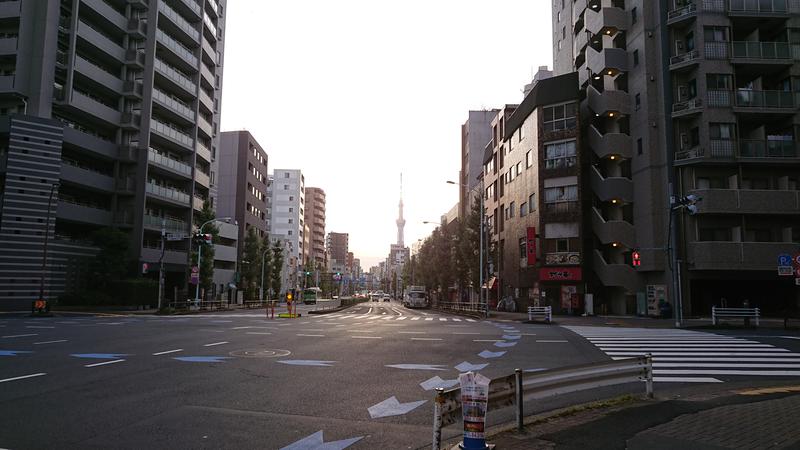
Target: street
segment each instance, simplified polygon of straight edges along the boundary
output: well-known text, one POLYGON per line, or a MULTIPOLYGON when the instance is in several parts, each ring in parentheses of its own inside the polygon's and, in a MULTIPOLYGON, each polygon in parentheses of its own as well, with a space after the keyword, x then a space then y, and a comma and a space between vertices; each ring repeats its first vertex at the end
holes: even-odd
MULTIPOLYGON (((339 442, 339 448, 417 448, 430 446, 433 388, 455 386, 458 373, 474 369, 491 378, 512 373, 515 368, 532 371, 629 356, 644 351, 653 351, 657 393, 692 383, 719 383, 751 377, 756 384, 800 375, 799 339, 746 331, 722 333, 680 330, 645 330, 604 327, 583 327, 480 320, 425 310, 408 310, 397 303, 369 302, 329 315, 306 314, 313 306, 300 306, 301 319, 267 319, 261 309, 179 316, 62 316, 47 318, 0 316, 0 448, 302 448, 310 442, 339 442)), ((604 397, 617 392, 643 393, 643 386, 617 386, 525 405, 527 411, 539 411, 604 397)), ((490 413, 489 424, 513 420, 513 408, 490 413)), ((445 428, 445 438, 459 435, 458 425, 445 428)))

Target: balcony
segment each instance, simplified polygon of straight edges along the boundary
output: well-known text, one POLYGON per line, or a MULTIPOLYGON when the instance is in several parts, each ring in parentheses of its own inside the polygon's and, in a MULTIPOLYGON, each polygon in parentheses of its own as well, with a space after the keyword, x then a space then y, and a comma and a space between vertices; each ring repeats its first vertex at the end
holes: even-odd
POLYGON ((113 177, 93 170, 89 168, 80 166, 76 162, 65 160, 61 166, 61 171, 60 178, 65 181, 84 187, 98 191, 113 192, 115 184, 113 177))
POLYGON ((117 158, 123 162, 129 163, 138 161, 139 151, 138 145, 132 144, 126 144, 120 146, 117 153, 117 158))
POLYGON ((122 93, 126 98, 135 99, 141 99, 143 94, 143 85, 141 81, 124 81, 122 85, 122 93))
POLYGON ((147 23, 140 19, 129 19, 127 25, 127 32, 132 35, 136 39, 145 39, 147 35, 147 23))
POLYGON ((162 221, 165 230, 170 233, 183 234, 188 234, 189 230, 188 223, 184 221, 165 217, 161 217, 147 214, 143 215, 143 227, 153 230, 162 230, 162 221))
POLYGON ((18 41, 18 37, 6 37, 4 38, 0 38, 0 55, 11 55, 17 52, 18 41))
POLYGON ((192 199, 192 205, 194 210, 201 211, 203 210, 205 199, 202 198, 197 196, 193 196, 192 199))
POLYGON ((797 93, 789 91, 760 91, 739 89, 731 92, 734 99, 734 110, 738 110, 742 112, 769 113, 782 113, 795 114, 797 111, 797 93))
MULTIPOLYGON (((169 19, 170 23, 172 24, 170 31, 183 34, 187 39, 195 43, 197 43, 200 37, 200 34, 196 27, 190 23, 177 12, 164 2, 159 2, 158 9, 163 16, 169 19)), ((167 27, 167 25, 160 21, 158 25, 167 27)))
POLYGON ((83 130, 77 129, 69 124, 64 124, 63 139, 64 142, 92 152, 103 159, 112 159, 116 158, 118 150, 116 145, 112 142, 102 139, 90 133, 91 130, 83 130))
POLYGON ((588 105, 593 112, 601 115, 618 113, 621 114, 630 114, 631 109, 630 94, 624 91, 614 90, 607 90, 603 92, 598 91, 594 86, 587 87, 588 99, 588 105))
POLYGON ((127 0, 127 4, 131 6, 133 10, 144 10, 148 8, 149 6, 149 0, 127 0))
POLYGON ((150 127, 152 131, 174 143, 176 143, 189 148, 193 148, 194 140, 190 135, 167 124, 153 117, 150 121, 150 127))
POLYGON ((14 1, 8 1, 0 2, 0 19, 12 18, 16 17, 16 18, 20 17, 21 13, 21 1, 18 0, 14 1))
POLYGON ((164 61, 156 57, 154 61, 154 69, 162 75, 176 86, 182 89, 187 93, 193 96, 197 94, 197 84, 184 74, 164 61))
POLYGON ((200 114, 197 121, 198 130, 204 134, 206 138, 211 139, 213 136, 213 128, 211 124, 200 114))
POLYGON ((136 186, 135 179, 130 177, 125 177, 116 180, 116 190, 117 194, 122 195, 134 195, 136 192, 136 186))
POLYGON ((134 68, 143 69, 145 65, 145 54, 143 51, 131 49, 125 50, 124 60, 125 64, 134 68))
POLYGON ((637 271, 627 264, 610 264, 606 262, 599 250, 594 250, 593 268, 603 285, 610 287, 621 287, 631 294, 642 290, 642 288, 637 271))
POLYGON ((208 113, 214 113, 214 102, 212 97, 208 95, 204 89, 200 89, 199 92, 198 97, 200 100, 200 105, 204 107, 208 113))
POLYGON ((671 25, 691 19, 694 19, 697 15, 697 5, 693 3, 688 5, 668 12, 668 17, 667 24, 671 25))
POLYGON ((202 13, 202 6, 198 2, 198 0, 180 0, 175 6, 180 9, 182 13, 186 13, 194 19, 200 20, 202 13))
POLYGON ((120 126, 124 129, 130 131, 134 131, 138 130, 141 126, 141 117, 139 114, 128 112, 121 114, 120 122, 120 126))
POLYGON ((629 29, 629 13, 622 8, 610 7, 604 7, 597 11, 591 9, 587 9, 585 15, 585 28, 595 35, 602 35, 613 36, 619 31, 623 31, 629 29))
POLYGON ((122 114, 117 110, 104 104, 88 95, 75 90, 73 90, 70 104, 75 107, 93 116, 94 117, 111 125, 116 126, 120 123, 122 114))
POLYGON ((731 59, 733 64, 775 64, 792 65, 800 56, 800 45, 783 42, 735 41, 731 43, 732 55, 731 59))
POLYGON ((215 249, 214 257, 215 261, 222 261, 233 262, 237 261, 237 251, 236 247, 216 244, 215 249))
POLYGON ((198 170, 194 172, 196 173, 194 178, 197 183, 204 187, 208 189, 210 186, 210 175, 206 174, 199 170, 198 170))
POLYGON ((787 140, 751 140, 743 139, 739 141, 739 152, 738 157, 743 160, 757 161, 756 160, 774 161, 777 159, 796 159, 800 158, 800 146, 797 141, 787 140))
POLYGON ((169 49, 178 59, 182 61, 191 68, 196 68, 198 63, 198 58, 195 56, 193 51, 184 46, 175 39, 159 29, 156 32, 157 40, 163 44, 165 48, 169 49))
POLYGON ((700 54, 698 50, 695 50, 679 55, 671 57, 669 69, 673 71, 691 67, 699 63, 700 58, 700 54))
POLYGON ((688 266, 690 270, 762 270, 774 273, 776 269, 777 256, 784 253, 793 254, 796 250, 796 244, 779 242, 747 242, 698 241, 688 243, 688 266))
POLYGON ((119 13, 104 0, 81 0, 84 4, 101 16, 107 21, 115 26, 122 31, 126 30, 127 21, 124 16, 119 13))
POLYGON ((633 183, 631 179, 623 177, 603 177, 596 167, 592 166, 591 171, 591 187, 597 197, 602 201, 620 200, 626 203, 633 202, 633 183))
POLYGON ((176 189, 160 186, 149 181, 146 185, 146 192, 151 196, 172 202, 184 206, 188 206, 190 202, 190 198, 189 194, 176 190, 176 189))
POLYGON ((672 113, 672 117, 674 118, 693 115, 702 113, 703 109, 703 104, 702 99, 698 98, 695 98, 687 100, 678 102, 673 104, 672 113))
POLYGON ((622 220, 606 220, 597 208, 592 208, 592 219, 593 231, 602 244, 610 244, 615 242, 620 243, 628 248, 636 248, 635 230, 634 226, 629 222, 622 220))
POLYGON ((190 108, 187 104, 169 95, 157 88, 153 88, 152 95, 153 100, 182 119, 190 123, 194 122, 196 116, 194 110, 190 108))
POLYGON ((628 54, 626 50, 618 48, 605 48, 598 52, 592 47, 588 47, 586 51, 586 56, 587 66, 593 74, 601 74, 615 76, 620 72, 624 72, 628 71, 628 54))
POLYGON ((215 18, 219 18, 221 14, 220 12, 220 8, 218 5, 216 0, 207 0, 206 4, 207 3, 213 13, 215 17, 215 18))
POLYGON ((118 91, 122 90, 123 82, 118 76, 107 71, 103 68, 95 64, 76 54, 74 58, 75 64, 75 69, 82 74, 114 91, 118 91))
POLYGON ((603 135, 591 124, 588 130, 589 146, 599 158, 604 158, 609 156, 616 155, 626 159, 632 158, 632 145, 630 136, 623 133, 607 133, 603 135))
POLYGON ((788 5, 789 0, 729 0, 728 7, 728 12, 729 16, 771 17, 788 17, 790 12, 788 5))
POLYGON ((200 67, 200 72, 208 87, 213 89, 215 82, 214 71, 208 67, 205 63, 202 63, 200 67))
POLYGON ((76 199, 71 199, 59 198, 57 205, 56 213, 57 219, 72 222, 86 223, 103 226, 111 226, 113 218, 113 213, 109 210, 99 208, 95 205, 84 203, 76 199))
POLYGON ((203 50, 213 62, 217 63, 217 53, 215 49, 215 46, 211 43, 204 37, 202 40, 202 48, 203 50))
POLYGON ((766 214, 770 215, 783 214, 800 214, 800 192, 793 190, 759 190, 737 189, 696 189, 689 192, 701 197, 703 201, 697 202, 698 214, 766 214))
POLYGON ((205 146, 202 143, 198 142, 196 148, 196 152, 197 156, 209 163, 212 161, 211 156, 211 151, 205 146))
POLYGON ((150 148, 148 151, 148 161, 152 164, 169 171, 183 176, 187 178, 191 178, 192 174, 191 166, 185 163, 168 157, 158 153, 154 149, 150 148))
POLYGON ((125 61, 125 51, 121 46, 82 21, 78 21, 78 31, 77 35, 96 48, 109 56, 120 61, 125 61))
POLYGON ((217 28, 214 24, 212 19, 206 14, 203 14, 203 21, 205 25, 209 32, 205 35, 210 35, 215 42, 217 40, 218 32, 217 28))
POLYGON ((581 256, 580 252, 553 252, 551 253, 545 253, 545 265, 581 265, 581 256))

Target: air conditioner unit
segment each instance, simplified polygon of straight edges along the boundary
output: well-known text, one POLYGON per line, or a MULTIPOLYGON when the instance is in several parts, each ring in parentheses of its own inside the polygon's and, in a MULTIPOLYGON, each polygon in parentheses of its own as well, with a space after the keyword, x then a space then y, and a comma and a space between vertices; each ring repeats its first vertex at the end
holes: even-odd
POLYGON ((687 133, 680 133, 680 148, 681 150, 685 150, 689 149, 689 137, 687 133))
POLYGON ((688 98, 688 86, 684 85, 680 85, 679 87, 678 85, 678 100, 679 102, 686 101, 688 98))
POLYGON ((676 40, 675 43, 675 55, 681 55, 684 51, 684 42, 681 40, 676 40))

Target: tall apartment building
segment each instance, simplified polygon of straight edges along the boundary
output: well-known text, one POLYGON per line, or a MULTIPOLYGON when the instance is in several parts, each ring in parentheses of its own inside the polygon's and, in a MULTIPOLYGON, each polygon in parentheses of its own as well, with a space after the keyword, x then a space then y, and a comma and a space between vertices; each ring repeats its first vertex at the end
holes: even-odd
MULTIPOLYGON (((251 227, 255 229, 259 237, 264 237, 268 232, 266 217, 267 211, 267 195, 268 155, 249 131, 227 131, 220 134, 219 159, 219 168, 217 176, 218 195, 216 205, 216 217, 232 217, 237 221, 239 229, 238 241, 243 243, 251 227)), ((243 245, 239 249, 238 259, 242 259, 243 245)))
POLYGON ((297 274, 304 262, 305 218, 305 180, 300 170, 280 169, 274 169, 270 185, 268 187, 269 200, 268 205, 268 216, 271 239, 283 242, 287 249, 287 253, 284 262, 285 266, 283 286, 293 288, 298 281, 297 274))
POLYGON ((327 236, 326 245, 327 252, 328 270, 331 271, 343 271, 346 265, 349 241, 349 237, 348 233, 329 232, 327 236), (335 269, 342 269, 340 270, 333 270, 335 269))
MULTIPOLYGON (((85 257, 97 251, 85 241, 92 231, 110 226, 126 231, 130 237, 132 259, 139 262, 158 262, 162 220, 171 234, 191 235, 194 212, 201 210, 204 199, 213 199, 223 59, 225 0, 60 0, 26 1, 1 1, 0 76, 0 206, 0 236, 4 249, 0 258, 0 304, 3 308, 26 306, 39 295, 39 280, 44 279, 44 294, 50 298, 85 284, 85 257), (48 244, 47 260, 42 269, 45 240, 48 244)), ((169 241, 165 257, 168 289, 187 285, 189 241, 169 241)))
POLYGON ((700 1, 582 0, 555 3, 553 9, 555 72, 578 71, 586 139, 591 160, 593 274, 590 287, 609 313, 639 313, 647 300, 662 296, 683 306, 683 315, 706 314, 725 297, 729 306, 739 306, 744 300, 768 313, 797 308, 800 298, 792 276, 778 276, 778 256, 797 252, 800 241, 800 153, 798 147, 800 93, 800 6, 796 0, 706 0, 700 1), (694 216, 670 201, 670 195, 680 199, 690 193, 702 197, 694 216), (640 267, 631 266, 631 252, 638 249, 642 260, 640 267), (675 238, 675 259, 667 251, 673 231, 675 238), (670 209, 677 207, 671 221, 670 209))
POLYGON ((489 110, 469 111, 467 120, 461 127, 461 163, 459 195, 460 217, 465 217, 469 214, 475 194, 469 194, 479 188, 481 175, 483 170, 483 157, 487 146, 491 140, 491 122, 497 114, 498 109, 489 110))
POLYGON ((305 223, 308 228, 307 237, 309 241, 307 248, 309 254, 309 258, 313 259, 315 267, 321 270, 325 270, 326 264, 325 239, 326 201, 326 196, 324 190, 314 187, 307 187, 305 191, 305 223))

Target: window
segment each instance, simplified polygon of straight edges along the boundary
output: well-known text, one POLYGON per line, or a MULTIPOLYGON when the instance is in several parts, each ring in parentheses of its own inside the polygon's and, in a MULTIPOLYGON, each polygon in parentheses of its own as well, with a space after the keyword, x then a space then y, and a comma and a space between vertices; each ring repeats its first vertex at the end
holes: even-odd
POLYGON ((289 196, 289 201, 294 201, 294 196, 289 196))
POLYGON ((518 141, 520 141, 521 142, 524 138, 524 124, 520 126, 518 133, 518 141))
POLYGON ((732 76, 729 74, 707 74, 707 89, 712 90, 732 90, 732 76))
POLYGON ((287 235, 291 236, 293 234, 292 230, 288 230, 287 235))
POLYGON ((631 11, 631 23, 634 24, 637 22, 638 18, 638 14, 637 7, 633 7, 631 11))
POLYGON ((709 135, 710 139, 717 140, 729 140, 733 139, 734 123, 709 123, 709 135))
POLYGON ((556 240, 556 251, 560 253, 567 252, 569 252, 569 240, 567 239, 560 239, 556 240))
POLYGON ((700 227, 698 231, 698 241, 731 241, 732 237, 731 228, 722 228, 700 227))
POLYGON ((636 93, 638 94, 635 94, 635 110, 639 110, 641 107, 641 98, 640 93, 636 93))
POLYGON ((638 155, 642 155, 643 153, 643 143, 642 138, 638 138, 637 141, 637 153, 638 155))
POLYGON ((520 206, 520 217, 524 217, 527 215, 528 211, 528 206, 527 202, 523 202, 520 206))
POLYGON ((545 132, 557 131, 575 127, 577 123, 576 117, 577 107, 575 102, 543 108, 544 114, 543 123, 545 132))
POLYGON ((634 66, 638 66, 639 62, 639 51, 637 48, 633 53, 633 60, 634 66))
POLYGON ((522 163, 520 162, 518 162, 516 166, 516 176, 519 176, 522 172, 522 163))
POLYGON ((293 211, 293 207, 290 207, 288 212, 292 213, 293 211))
POLYGON ((519 255, 520 259, 525 259, 527 256, 527 242, 526 238, 520 238, 519 241, 519 255))
POLYGON ((290 174, 288 172, 286 173, 285 174, 285 178, 290 178, 290 174))
POLYGON ((284 185, 284 190, 288 190, 289 189, 289 185, 284 185))
POLYGON ((531 212, 536 210, 535 195, 535 193, 531 194, 530 195, 528 201, 528 207, 531 212))
POLYGON ((566 37, 566 27, 564 27, 566 26, 562 27, 562 39, 565 39, 566 37))
POLYGON ((558 11, 557 16, 557 21, 560 22, 561 20, 561 11, 558 11))
POLYGON ((725 27, 704 27, 704 33, 705 41, 710 42, 728 42, 728 29, 725 27))
POLYGON ((532 166, 533 162, 533 155, 532 150, 531 150, 526 153, 526 168, 530 168, 532 166))
POLYGON ((577 162, 576 149, 576 142, 574 141, 569 141, 545 145, 545 169, 551 169, 571 167, 575 166, 577 162))
POLYGON ((512 201, 509 206, 509 217, 512 218, 514 217, 515 206, 515 202, 512 201))

